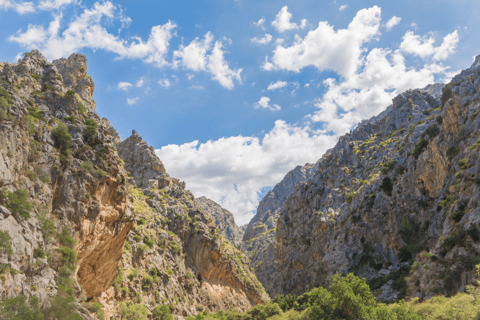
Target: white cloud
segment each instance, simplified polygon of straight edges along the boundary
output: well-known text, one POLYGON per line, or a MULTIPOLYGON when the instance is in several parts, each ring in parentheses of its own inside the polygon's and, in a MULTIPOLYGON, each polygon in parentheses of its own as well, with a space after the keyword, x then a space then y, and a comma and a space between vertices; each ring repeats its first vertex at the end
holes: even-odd
POLYGON ((139 99, 139 97, 134 97, 136 98, 127 98, 127 104, 130 105, 134 105, 138 103, 139 99))
POLYGON ((403 37, 400 45, 400 49, 404 52, 416 55, 422 58, 426 58, 432 56, 434 60, 438 61, 447 59, 449 55, 455 52, 456 44, 458 43, 459 39, 457 31, 455 31, 445 36, 442 44, 438 47, 434 47, 435 38, 431 35, 429 37, 416 35, 412 31, 408 31, 403 37))
POLYGON ((285 81, 278 81, 274 83, 273 82, 267 87, 267 91, 268 90, 272 91, 287 86, 287 82, 285 81))
POLYGON ((158 81, 158 84, 163 87, 168 89, 168 88, 174 84, 175 83, 173 83, 167 78, 163 78, 158 81))
POLYGON ((8 11, 10 9, 14 10, 15 11, 21 15, 28 13, 32 13, 35 12, 35 5, 31 2, 20 2, 9 0, 0 0, 0 9, 8 11))
POLYGON ((288 13, 288 7, 284 6, 277 15, 275 19, 271 24, 273 26, 280 32, 284 32, 288 30, 297 29, 306 27, 307 22, 306 18, 301 21, 301 25, 299 26, 295 23, 290 22, 292 15, 289 11, 288 13))
POLYGON ((271 99, 268 97, 261 97, 259 101, 256 103, 255 104, 255 109, 261 108, 268 109, 272 111, 277 111, 281 110, 281 107, 279 105, 275 104, 274 103, 272 107, 269 103, 271 99))
POLYGON ((129 87, 133 86, 132 85, 131 83, 127 82, 119 82, 117 86, 118 89, 120 90, 127 91, 129 87))
POLYGON ((187 73, 187 76, 188 80, 192 80, 194 78, 195 74, 187 73))
POLYGON ((140 78, 138 81, 137 79, 136 86, 136 87, 140 87, 139 88, 143 86, 144 82, 144 77, 140 78))
POLYGON ((303 86, 307 88, 310 86, 310 83, 307 83, 303 86))
POLYGON ((381 112, 391 103, 391 99, 410 88, 421 88, 429 84, 434 83, 435 75, 439 76, 444 75, 447 68, 433 62, 425 64, 421 69, 409 68, 405 65, 405 59, 400 50, 392 51, 388 49, 374 48, 364 57, 362 66, 357 72, 338 84, 332 77, 322 82, 327 87, 327 91, 315 104, 319 110, 312 117, 313 122, 324 122, 324 129, 332 131, 338 136, 348 131, 361 120, 369 118, 381 112))
POLYGON ((286 173, 298 165, 303 165, 308 162, 315 162, 326 150, 334 145, 336 138, 313 130, 308 127, 297 127, 289 125, 281 120, 277 120, 273 129, 261 138, 254 137, 234 136, 200 143, 196 141, 179 145, 169 145, 156 150, 156 154, 160 157, 170 175, 186 182, 186 186, 196 197, 205 196, 212 199, 233 213, 237 224, 242 226, 250 221, 259 202, 259 196, 262 188, 273 186, 283 178, 286 173))
POLYGON ((265 36, 261 38, 259 38, 255 37, 251 39, 251 42, 263 45, 270 43, 273 38, 272 35, 268 34, 265 34, 265 36))
POLYGON ((400 23, 402 19, 399 17, 393 16, 386 24, 386 30, 388 31, 392 29, 392 28, 400 23))
POLYGON ((417 24, 415 23, 411 23, 410 26, 414 28, 417 28, 417 24))
POLYGON ((359 10, 347 29, 342 29, 335 31, 332 26, 325 21, 319 22, 318 28, 310 31, 305 38, 296 37, 295 42, 289 47, 284 47, 281 45, 277 45, 270 63, 267 58, 263 66, 264 70, 271 70, 280 69, 298 72, 303 68, 309 66, 314 66, 320 70, 330 69, 343 76, 347 76, 355 71, 361 62, 361 55, 363 51, 363 45, 379 35, 380 17, 381 9, 376 6, 371 8, 359 10))
POLYGON ((38 8, 42 10, 57 10, 64 6, 68 5, 75 2, 75 0, 43 0, 38 4, 38 8))
POLYGON ((261 18, 258 22, 254 22, 252 23, 258 27, 263 28, 261 29, 265 30, 264 23, 267 21, 263 18, 261 18))
POLYGON ((200 90, 204 90, 205 88, 201 85, 192 85, 188 88, 191 89, 200 90))
POLYGON ((29 24, 25 33, 21 29, 7 39, 29 49, 38 49, 49 59, 55 59, 69 55, 84 48, 89 48, 93 50, 102 50, 118 54, 119 58, 141 59, 145 62, 160 67, 167 65, 165 58, 168 51, 170 39, 175 35, 174 30, 177 26, 170 21, 165 24, 152 27, 148 40, 144 42, 140 37, 133 37, 132 41, 125 40, 108 32, 104 25, 113 21, 119 21, 123 26, 131 20, 124 15, 123 11, 107 0, 101 3, 95 3, 91 9, 85 9, 83 13, 71 20, 64 31, 60 33, 62 25, 62 15, 56 15, 46 30, 43 25, 29 24))
POLYGON ((341 11, 345 10, 348 6, 346 3, 345 5, 343 5, 339 7, 339 11, 341 11))
POLYGON ((174 60, 173 64, 175 68, 180 65, 186 69, 196 71, 205 71, 212 74, 212 79, 216 80, 224 87, 231 90, 234 86, 233 80, 236 80, 241 83, 241 79, 240 75, 242 69, 231 70, 229 67, 227 62, 224 57, 223 44, 221 41, 216 41, 212 47, 214 37, 209 31, 205 36, 203 40, 199 40, 199 38, 194 39, 189 45, 185 46, 181 45, 179 49, 173 52, 174 60))

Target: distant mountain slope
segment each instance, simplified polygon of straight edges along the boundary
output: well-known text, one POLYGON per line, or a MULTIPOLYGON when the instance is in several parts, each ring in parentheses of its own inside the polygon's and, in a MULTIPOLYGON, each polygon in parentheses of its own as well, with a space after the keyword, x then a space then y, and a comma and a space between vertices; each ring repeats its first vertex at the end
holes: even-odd
POLYGON ((464 290, 466 284, 472 283, 475 264, 479 262, 480 184, 480 135, 480 58, 478 55, 472 67, 455 76, 448 85, 434 85, 421 89, 409 90, 393 99, 393 104, 378 116, 360 123, 356 129, 340 138, 336 146, 325 154, 316 164, 317 169, 312 179, 298 185, 285 202, 277 226, 277 258, 280 262, 273 280, 274 291, 269 294, 284 293, 300 294, 315 286, 328 286, 330 277, 337 272, 344 274, 351 271, 370 280, 370 284, 379 300, 392 300, 404 297, 418 297, 425 299, 437 294, 449 295, 464 290))

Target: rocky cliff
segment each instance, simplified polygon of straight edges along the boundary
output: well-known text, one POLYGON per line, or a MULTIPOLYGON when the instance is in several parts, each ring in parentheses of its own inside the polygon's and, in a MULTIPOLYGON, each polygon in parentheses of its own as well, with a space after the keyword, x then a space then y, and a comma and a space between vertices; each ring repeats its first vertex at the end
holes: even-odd
POLYGON ((207 214, 211 216, 214 220, 215 225, 219 228, 220 233, 225 239, 229 240, 232 244, 238 248, 242 243, 243 237, 245 230, 246 226, 238 227, 235 222, 233 214, 227 210, 223 208, 212 200, 202 196, 195 199, 196 204, 207 214))
POLYGON ((88 75, 85 56, 77 54, 50 63, 35 49, 17 63, 0 63, 0 295, 2 299, 21 295, 38 297, 42 307, 52 315, 61 306, 64 317, 75 319, 75 312, 85 319, 115 318, 123 301, 142 303, 151 311, 156 305, 168 305, 178 319, 201 310, 245 309, 268 299, 261 285, 246 264, 246 258, 218 233, 212 219, 196 204, 192 194, 185 189, 185 185, 167 174, 163 165, 146 143, 134 132, 131 138, 121 142, 114 128, 96 114, 93 97, 94 83, 88 75), (102 310, 95 307, 94 302, 100 303, 102 310))
POLYGON ((453 78, 449 84, 428 86, 423 89, 409 90, 393 99, 393 104, 378 116, 363 122, 354 130, 340 138, 336 146, 325 154, 317 163, 313 178, 297 186, 285 202, 277 224, 277 258, 280 263, 273 281, 273 293, 300 294, 316 286, 328 286, 332 274, 352 272, 367 279, 379 300, 393 300, 405 297, 416 297, 426 299, 436 294, 450 295, 462 290, 473 281, 474 269, 480 253, 478 225, 480 221, 478 202, 480 198, 480 165, 479 158, 480 56, 473 65, 453 78))
POLYGON ((255 269, 255 273, 260 281, 271 296, 275 291, 273 287, 273 278, 277 270, 278 265, 278 261, 275 256, 277 245, 276 227, 278 218, 282 211, 284 202, 287 198, 294 190, 295 186, 313 177, 315 165, 307 164, 304 166, 298 166, 287 174, 281 182, 277 183, 273 189, 268 192, 260 202, 255 215, 249 223, 246 228, 241 249, 250 259, 250 265, 255 269))

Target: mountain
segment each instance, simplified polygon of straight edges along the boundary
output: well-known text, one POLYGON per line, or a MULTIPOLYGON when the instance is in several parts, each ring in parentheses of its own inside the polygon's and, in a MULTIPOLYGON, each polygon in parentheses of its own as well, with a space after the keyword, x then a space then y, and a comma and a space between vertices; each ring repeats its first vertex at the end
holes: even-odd
POLYGON ((268 192, 260 202, 255 215, 247 226, 245 232, 241 249, 250 258, 250 266, 254 268, 256 276, 264 286, 268 293, 274 292, 272 279, 277 271, 278 261, 276 258, 277 238, 276 232, 277 220, 283 209, 283 205, 288 196, 293 192, 296 185, 309 179, 313 176, 315 165, 307 164, 304 166, 298 166, 287 174, 282 181, 275 185, 273 189, 268 192))
POLYGON ((93 99, 94 83, 88 75, 85 55, 76 54, 49 63, 38 51, 33 50, 17 63, 0 63, 0 245, 0 295, 2 299, 17 297, 38 298, 39 305, 48 316, 72 319, 108 319, 132 312, 150 314, 163 308, 169 309, 178 319, 204 310, 213 311, 230 309, 242 311, 269 299, 262 286, 248 266, 246 257, 219 233, 212 219, 178 179, 170 177, 150 146, 134 131, 131 137, 122 142, 108 120, 97 116, 93 99))
POLYGON ((270 294, 301 294, 314 287, 327 286, 333 274, 352 272, 367 279, 378 300, 388 301, 416 297, 423 300, 439 294, 451 295, 465 290, 465 286, 472 283, 480 254, 478 225, 480 221, 478 203, 480 196, 479 134, 480 124, 479 112, 480 90, 480 56, 477 56, 473 65, 456 76, 446 85, 430 85, 423 89, 408 90, 394 98, 392 105, 379 115, 361 122, 353 131, 341 137, 335 147, 327 152, 317 163, 315 173, 309 181, 299 183, 285 201, 277 222, 277 248, 276 257, 279 263, 272 281, 273 290, 268 289, 270 294))
POLYGON ((214 201, 202 196, 195 199, 195 201, 200 208, 207 214, 214 218, 214 222, 217 226, 221 235, 232 243, 237 248, 241 245, 246 226, 238 227, 235 222, 233 214, 216 203, 214 201))

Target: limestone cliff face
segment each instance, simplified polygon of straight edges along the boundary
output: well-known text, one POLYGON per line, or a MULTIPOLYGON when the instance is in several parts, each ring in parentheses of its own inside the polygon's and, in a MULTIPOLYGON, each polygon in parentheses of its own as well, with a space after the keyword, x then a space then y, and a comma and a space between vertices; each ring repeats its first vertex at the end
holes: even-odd
POLYGON ((128 237, 128 243, 124 250, 123 260, 117 280, 116 300, 134 299, 151 308, 158 304, 168 304, 175 315, 182 316, 193 315, 202 310, 218 311, 232 308, 243 311, 258 303, 263 303, 269 299, 262 286, 248 266, 245 256, 219 233, 209 208, 205 207, 206 203, 217 210, 219 206, 204 199, 200 200, 195 199, 192 193, 185 189, 185 184, 169 176, 151 148, 134 130, 132 136, 119 144, 119 153, 125 162, 125 166, 131 175, 131 183, 130 190, 133 195, 136 221, 133 231, 128 237), (147 282, 148 277, 154 277, 152 283, 147 282))
POLYGON ((478 225, 480 221, 479 201, 480 197, 479 131, 480 69, 478 56, 472 67, 455 76, 447 86, 435 85, 422 89, 410 90, 393 99, 393 104, 378 116, 363 122, 354 130, 340 138, 336 146, 325 154, 318 162, 312 179, 295 187, 295 191, 288 196, 277 223, 277 258, 280 263, 273 281, 273 293, 289 293, 300 294, 316 286, 328 286, 332 274, 352 272, 368 279, 379 300, 392 300, 406 296, 425 299, 437 294, 453 294, 464 289, 472 281, 474 267, 480 254, 478 225))
POLYGON ((215 224, 219 229, 220 233, 225 239, 229 240, 232 244, 238 248, 242 243, 243 236, 246 228, 239 227, 236 225, 233 214, 227 210, 223 208, 215 202, 203 196, 195 199, 196 204, 207 214, 213 218, 215 224))
MULTIPOLYGON (((128 233, 133 225, 133 215, 130 197, 126 187, 126 173, 116 152, 115 141, 119 137, 107 121, 97 116, 92 98, 94 85, 86 72, 86 60, 84 56, 73 54, 67 59, 61 59, 50 63, 35 49, 17 64, 4 63, 0 69, 0 84, 4 101, 11 99, 11 103, 2 103, 0 113, 0 186, 4 193, 26 190, 31 204, 30 219, 13 214, 4 206, 0 215, 0 230, 8 232, 12 239, 13 255, 0 255, 0 263, 10 266, 18 272, 3 274, 0 284, 0 295, 4 298, 22 294, 39 297, 43 305, 48 304, 47 299, 57 293, 58 268, 62 264, 58 259, 58 240, 46 238, 43 220, 51 220, 58 231, 65 225, 76 238, 75 249, 78 261, 74 278, 77 288, 75 295, 78 299, 88 298, 94 301, 103 301, 106 315, 109 320, 113 307, 111 287, 122 255, 122 248, 128 233), (54 137, 53 130, 62 125, 72 138, 70 143, 60 141, 54 137), (87 135, 88 121, 97 128, 87 135), (50 258, 42 257, 41 250, 45 251, 50 258)), ((92 318, 80 303, 79 310, 86 319, 92 318)))
POLYGON ((281 182, 277 183, 273 189, 269 191, 261 201, 257 209, 257 213, 246 227, 245 233, 241 249, 250 259, 250 266, 255 269, 255 273, 269 294, 273 297, 274 290, 272 281, 278 266, 278 261, 276 257, 277 240, 276 231, 277 220, 283 209, 284 202, 287 198, 294 190, 295 186, 313 177, 315 165, 311 164, 307 164, 304 166, 298 166, 287 174, 281 182))
POLYGON ((90 312, 89 302, 101 302, 106 319, 118 318, 119 306, 116 302, 128 300, 146 305, 151 310, 159 304, 168 304, 177 318, 195 314, 201 310, 246 309, 255 304, 265 302, 269 297, 246 263, 246 258, 217 232, 212 218, 195 203, 193 196, 178 179, 170 178, 154 151, 134 132, 132 137, 122 142, 107 120, 97 116, 93 97, 94 83, 87 73, 86 58, 78 53, 50 63, 35 49, 16 64, 0 63, 0 231, 7 233, 12 245, 11 255, 0 246, 0 298, 20 296, 38 296, 43 307, 48 307, 52 298, 59 293, 59 280, 67 276, 64 268, 68 259, 73 267, 73 294, 79 314, 86 319, 98 319, 98 315, 90 312), (23 212, 16 207, 13 199, 18 196, 22 203, 32 205, 23 212), (61 233, 71 234, 76 241, 67 245, 61 233))

